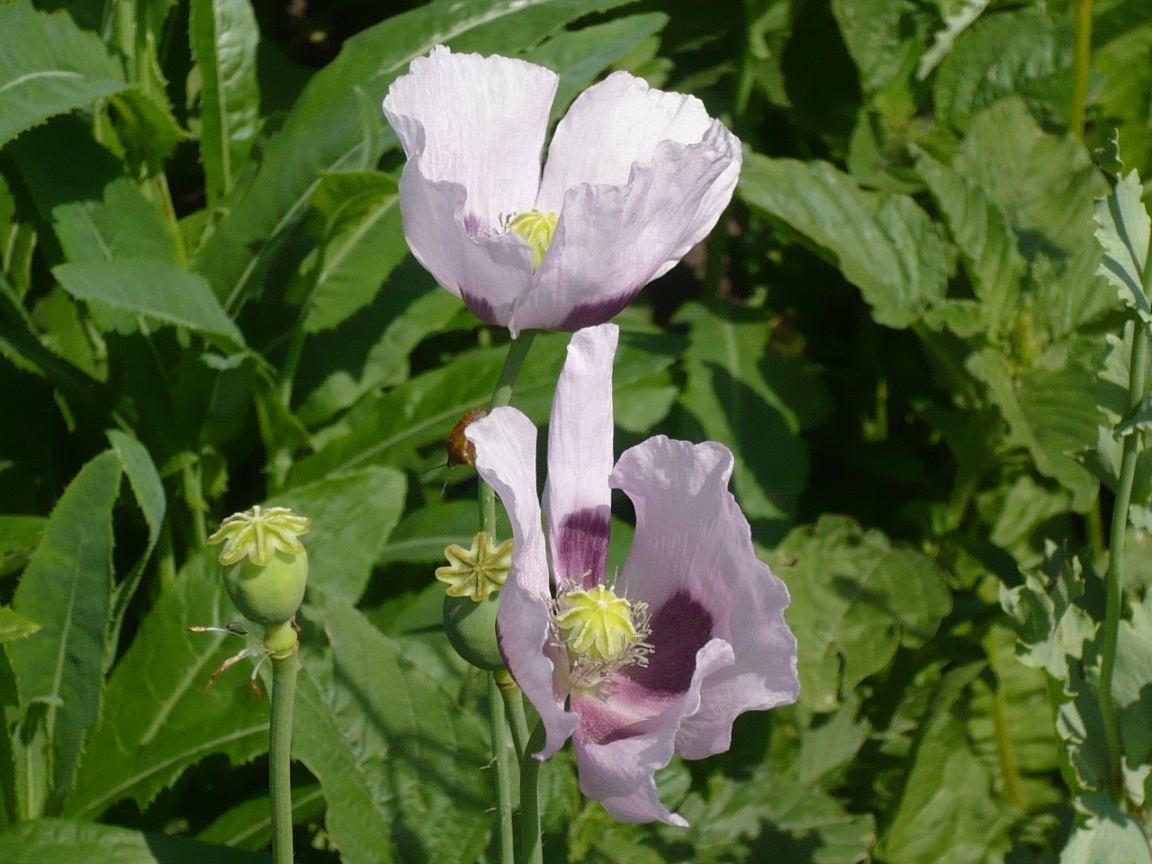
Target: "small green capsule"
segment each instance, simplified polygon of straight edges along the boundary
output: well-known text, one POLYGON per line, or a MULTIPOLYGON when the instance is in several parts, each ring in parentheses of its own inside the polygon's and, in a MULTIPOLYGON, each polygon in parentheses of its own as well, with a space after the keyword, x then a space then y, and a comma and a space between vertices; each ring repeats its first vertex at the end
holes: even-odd
POLYGON ((303 600, 309 568, 307 553, 303 549, 294 555, 283 551, 276 551, 266 565, 259 565, 246 558, 226 569, 224 579, 225 587, 238 610, 249 620, 268 626, 284 623, 295 615, 303 600))
POLYGON ((495 626, 498 607, 498 591, 490 594, 483 600, 477 602, 468 597, 445 596, 443 611, 444 626, 450 642, 460 656, 474 666, 489 671, 496 671, 504 668, 504 662, 499 650, 495 626))

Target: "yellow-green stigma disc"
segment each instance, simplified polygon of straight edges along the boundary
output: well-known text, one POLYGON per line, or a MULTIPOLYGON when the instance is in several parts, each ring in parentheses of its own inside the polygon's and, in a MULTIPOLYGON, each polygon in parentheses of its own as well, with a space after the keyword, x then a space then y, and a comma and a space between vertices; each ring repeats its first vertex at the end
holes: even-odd
POLYGON ((533 270, 538 269, 550 245, 558 220, 558 214, 548 211, 532 210, 519 214, 509 222, 509 228, 527 240, 532 250, 533 256, 533 270))
POLYGON ((613 663, 622 657, 641 640, 635 625, 632 605, 605 586, 599 585, 587 590, 568 591, 559 598, 555 624, 562 640, 570 653, 596 662, 613 663))

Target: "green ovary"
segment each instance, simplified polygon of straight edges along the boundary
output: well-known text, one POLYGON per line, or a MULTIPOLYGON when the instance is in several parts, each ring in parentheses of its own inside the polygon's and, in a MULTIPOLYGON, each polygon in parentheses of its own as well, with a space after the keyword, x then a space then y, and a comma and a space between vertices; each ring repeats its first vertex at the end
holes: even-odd
POLYGON ((554 619, 561 638, 570 653, 597 662, 612 663, 624 657, 640 640, 634 621, 634 611, 629 601, 617 596, 609 587, 598 585, 589 590, 576 590, 565 593, 559 600, 559 610, 554 619))
POLYGON ((558 220, 558 214, 549 211, 531 210, 520 214, 514 217, 507 226, 526 240, 532 249, 533 257, 533 270, 538 269, 550 245, 558 220))

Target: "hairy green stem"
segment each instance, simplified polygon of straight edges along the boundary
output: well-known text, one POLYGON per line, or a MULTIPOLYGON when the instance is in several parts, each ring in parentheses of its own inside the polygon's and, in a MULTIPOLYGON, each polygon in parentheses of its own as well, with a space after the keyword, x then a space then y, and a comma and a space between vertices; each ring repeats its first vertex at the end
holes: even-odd
MULTIPOLYGON (((526 358, 535 336, 535 331, 530 330, 521 333, 519 337, 511 342, 489 406, 489 410, 506 406, 510 403, 514 385, 526 358)), ((495 538, 496 509, 494 491, 488 484, 480 481, 478 495, 480 512, 481 530, 495 538)))
POLYGON ((488 709, 493 751, 495 759, 495 778, 498 804, 499 824, 499 861, 503 864, 515 864, 515 836, 514 832, 512 784, 513 780, 513 762, 502 690, 494 673, 489 679, 488 709))
POLYGON ((544 746, 546 738, 545 725, 540 721, 533 732, 520 765, 520 785, 521 807, 520 834, 520 861, 524 864, 543 864, 538 781, 541 762, 532 755, 544 746))
POLYGON ((529 734, 523 701, 523 693, 506 670, 502 670, 494 674, 498 684, 512 728, 513 740, 518 761, 523 759, 528 746, 529 734))
MULTIPOLYGON (((1108 786, 1114 800, 1118 800, 1121 791, 1120 762, 1122 755, 1119 726, 1112 690, 1116 659, 1119 627, 1122 605, 1125 536, 1138 457, 1142 448, 1142 432, 1133 429, 1124 439, 1119 480, 1112 517, 1109 545, 1109 564, 1105 575, 1106 587, 1106 612, 1099 638, 1101 661, 1099 684, 1099 699, 1102 718, 1104 723, 1110 763, 1108 786)), ((1147 326, 1142 321, 1136 321, 1129 373, 1129 403, 1132 408, 1144 399, 1147 389, 1149 355, 1152 343, 1147 326)))
POLYGON ((1069 113, 1069 127, 1071 132, 1083 142, 1085 135, 1085 123, 1088 81, 1090 72, 1092 17, 1092 0, 1076 0, 1076 29, 1072 92, 1069 113))
POLYGON ((293 864, 293 826, 290 770, 291 766, 291 745, 294 699, 298 667, 298 651, 295 647, 284 656, 272 655, 273 677, 271 703, 269 780, 271 800, 272 845, 274 864, 293 864))

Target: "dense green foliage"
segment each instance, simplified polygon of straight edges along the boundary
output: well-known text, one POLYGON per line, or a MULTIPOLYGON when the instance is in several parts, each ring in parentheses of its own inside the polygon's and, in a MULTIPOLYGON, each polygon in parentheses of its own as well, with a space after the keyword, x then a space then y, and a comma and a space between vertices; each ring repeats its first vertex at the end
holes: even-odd
MULTIPOLYGON (((618 449, 653 434, 722 441, 737 455, 733 487, 765 558, 790 587, 802 690, 798 705, 740 718, 730 753, 661 772, 661 795, 692 827, 619 824, 578 793, 570 753, 543 766, 545 856, 548 861, 956 864, 1152 864, 1145 797, 1152 766, 1152 457, 1142 444, 1152 413, 1139 347, 1150 323, 1146 177, 1152 177, 1152 6, 1145 0, 716 0, 438 0, 406 11, 348 0, 287 3, 241 0, 0 0, 0 529, 0 862, 261 862, 268 839, 267 704, 254 698, 243 664, 203 690, 212 671, 243 645, 225 634, 186 632, 235 619, 208 536, 228 513, 267 501, 313 517, 294 748, 298 861, 466 864, 485 859, 493 830, 486 678, 454 655, 440 627, 442 586, 431 578, 449 543, 468 543, 477 526, 474 472, 444 468, 441 441, 465 412, 488 401, 503 362, 508 333, 482 325, 408 256, 396 200, 401 151, 379 108, 389 84, 435 45, 528 58, 562 74, 556 114, 605 71, 622 67, 663 88, 696 93, 747 145, 738 195, 710 240, 616 319, 623 331, 615 373, 618 449), (1123 595, 1104 588, 1124 563, 1123 595)), ((518 381, 512 403, 544 424, 568 335, 541 334, 518 381)), ((630 516, 621 498, 611 560, 626 556, 630 516)))

